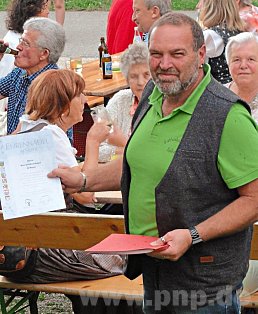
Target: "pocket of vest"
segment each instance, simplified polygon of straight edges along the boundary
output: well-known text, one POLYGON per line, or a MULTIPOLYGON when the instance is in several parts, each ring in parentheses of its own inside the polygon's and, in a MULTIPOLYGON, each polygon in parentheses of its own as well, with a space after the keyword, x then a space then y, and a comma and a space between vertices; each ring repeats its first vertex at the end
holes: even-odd
POLYGON ((176 154, 172 163, 171 168, 173 172, 173 176, 177 174, 180 181, 187 185, 187 187, 192 187, 194 190, 198 182, 198 184, 206 186, 211 183, 211 172, 214 167, 211 159, 208 159, 204 153, 200 151, 179 149, 176 154), (185 178, 185 181, 182 177, 182 174, 185 178))
POLYGON ((180 158, 192 160, 194 159, 199 160, 203 160, 204 162, 205 158, 204 153, 201 151, 193 150, 189 150, 181 149, 179 148, 176 153, 176 155, 180 156, 180 158))

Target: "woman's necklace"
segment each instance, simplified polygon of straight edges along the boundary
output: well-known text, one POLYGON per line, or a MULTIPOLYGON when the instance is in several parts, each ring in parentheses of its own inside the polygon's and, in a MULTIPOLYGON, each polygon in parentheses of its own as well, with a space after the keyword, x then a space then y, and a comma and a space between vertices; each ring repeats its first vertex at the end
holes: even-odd
POLYGON ((253 92, 248 92, 250 93, 245 92, 244 95, 242 94, 237 85, 233 80, 229 88, 238 95, 239 95, 239 97, 245 100, 249 105, 251 109, 251 110, 256 109, 258 108, 258 91, 257 93, 256 91, 254 96, 252 96, 253 92), (246 95, 248 95, 247 97, 243 97, 246 95), (248 99, 250 100, 247 100, 248 99))
POLYGON ((249 105, 252 111, 256 109, 258 109, 258 92, 250 103, 249 101, 249 105))

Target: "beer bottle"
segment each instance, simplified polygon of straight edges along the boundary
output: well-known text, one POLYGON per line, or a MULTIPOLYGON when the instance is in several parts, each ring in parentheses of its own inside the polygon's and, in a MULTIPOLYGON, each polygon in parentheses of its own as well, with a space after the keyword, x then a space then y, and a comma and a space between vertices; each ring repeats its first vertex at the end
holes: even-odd
POLYGON ((100 43, 98 48, 99 54, 99 66, 101 69, 102 65, 102 61, 101 60, 104 52, 107 48, 104 37, 101 37, 100 39, 100 43))
POLYGON ((134 34, 133 43, 138 43, 142 42, 142 39, 139 31, 137 26, 135 27, 134 28, 134 34))
POLYGON ((107 46, 105 50, 102 58, 102 65, 103 79, 112 79, 113 74, 112 73, 112 60, 111 56, 108 52, 107 46))
POLYGON ((0 43, 0 53, 2 53, 16 55, 18 54, 18 51, 11 48, 7 46, 2 43, 0 43))

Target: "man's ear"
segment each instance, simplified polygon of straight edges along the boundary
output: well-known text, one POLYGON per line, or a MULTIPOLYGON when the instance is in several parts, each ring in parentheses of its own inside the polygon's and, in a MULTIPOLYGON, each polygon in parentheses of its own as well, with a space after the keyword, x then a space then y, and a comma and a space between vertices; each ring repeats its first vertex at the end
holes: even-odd
POLYGON ((41 53, 40 59, 41 61, 46 60, 48 59, 49 55, 49 50, 47 49, 43 49, 41 53))
POLYGON ((199 49, 198 52, 199 56, 199 60, 200 64, 204 64, 205 63, 206 53, 206 47, 204 43, 199 49))
POLYGON ((154 20, 158 19, 161 15, 160 14, 160 10, 158 6, 153 6, 152 9, 152 17, 154 20))

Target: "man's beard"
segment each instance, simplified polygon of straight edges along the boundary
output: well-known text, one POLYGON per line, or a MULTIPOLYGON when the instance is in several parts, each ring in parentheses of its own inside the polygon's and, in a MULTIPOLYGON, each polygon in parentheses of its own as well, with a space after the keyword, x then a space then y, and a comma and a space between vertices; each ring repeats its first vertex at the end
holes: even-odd
POLYGON ((160 92, 168 96, 176 96, 180 94, 184 91, 188 89, 188 87, 196 81, 198 77, 198 67, 195 63, 190 70, 192 74, 187 80, 183 82, 178 78, 177 77, 174 81, 170 81, 162 80, 158 78, 158 74, 164 73, 168 73, 179 74, 174 70, 170 70, 166 71, 158 70, 153 77, 153 79, 160 92))

